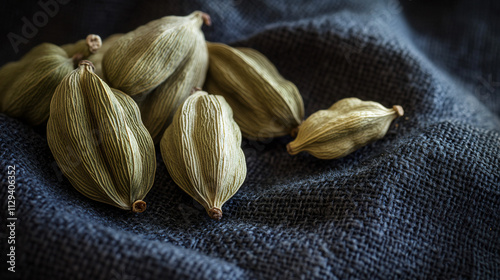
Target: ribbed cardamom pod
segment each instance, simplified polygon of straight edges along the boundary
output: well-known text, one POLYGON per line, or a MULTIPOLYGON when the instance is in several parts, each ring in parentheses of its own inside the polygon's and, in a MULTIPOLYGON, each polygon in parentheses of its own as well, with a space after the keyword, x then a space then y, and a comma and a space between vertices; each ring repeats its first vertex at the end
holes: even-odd
POLYGON ((93 65, 88 61, 81 61, 79 67, 66 76, 55 91, 50 108, 50 116, 47 126, 47 137, 49 146, 58 165, 63 173, 80 193, 94 200, 106 203, 123 209, 141 212, 145 210, 146 204, 143 199, 152 187, 156 168, 155 151, 153 142, 147 130, 142 124, 139 110, 135 102, 129 96, 118 90, 112 89, 93 72, 93 65))
POLYGON ((53 50, 52 46, 56 46, 48 43, 42 43, 32 49, 21 58, 20 60, 7 63, 3 65, 0 69, 0 105, 5 97, 8 90, 16 80, 20 78, 27 65, 32 62, 32 60, 51 52, 53 50))
POLYGON ((392 121, 398 117, 403 116, 404 112, 402 106, 396 105, 389 109, 376 102, 370 101, 362 101, 357 98, 345 98, 332 105, 329 109, 318 111, 310 116, 300 125, 296 139, 287 145, 287 151, 292 155, 305 151, 320 159, 333 159, 343 157, 368 144, 385 136, 392 121))
POLYGON ((144 96, 142 101, 137 100, 140 108, 143 122, 150 133, 155 143, 160 141, 164 132, 170 124, 177 109, 188 97, 194 87, 201 88, 204 82, 208 66, 208 54, 205 42, 203 37, 197 36, 194 49, 192 53, 183 64, 178 67, 172 75, 152 92, 144 96))
POLYGON ((75 65, 81 60, 86 57, 99 48, 100 44, 100 39, 98 35, 91 34, 87 36, 87 40, 82 40, 74 44, 65 45, 60 47, 49 43, 44 43, 37 46, 24 55, 19 61, 8 63, 0 69, 0 110, 10 116, 21 119, 32 125, 38 125, 46 121, 49 116, 50 102, 55 89, 63 78, 74 69, 75 65))
POLYGON ((209 68, 204 88, 212 94, 223 95, 234 111, 234 118, 240 127, 244 137, 257 140, 264 138, 282 136, 290 133, 299 126, 304 116, 304 107, 302 98, 296 86, 291 82, 283 78, 274 66, 264 55, 257 51, 249 48, 235 48, 219 43, 207 43, 209 54, 209 68))
POLYGON ((196 48, 200 38, 204 38, 201 28, 203 22, 210 25, 210 19, 207 14, 197 11, 185 17, 169 16, 150 22, 124 35, 114 43, 112 47, 105 53, 102 64, 105 77, 112 87, 122 90, 131 96, 149 93, 174 73, 177 68, 184 63, 196 48))
POLYGON ((9 116, 21 119, 32 125, 37 125, 46 121, 49 115, 50 103, 53 93, 55 89, 63 78, 74 69, 74 62, 73 58, 68 58, 65 52, 59 47, 50 43, 45 43, 31 50, 24 58, 19 61, 7 64, 0 71, 1 102, 1 111, 9 116))
POLYGON ((88 57, 88 60, 92 62, 95 67, 95 74, 97 74, 101 79, 105 80, 102 68, 102 62, 104 55, 111 47, 117 40, 123 36, 123 34, 119 33, 111 35, 105 39, 102 43, 102 46, 95 53, 88 57))
POLYGON ((232 110, 222 96, 209 95, 205 92, 199 91, 193 94, 180 106, 175 115, 172 123, 165 132, 160 144, 163 159, 172 178, 176 184, 197 201, 202 204, 211 218, 218 220, 222 217, 222 205, 236 193, 246 178, 246 163, 244 154, 241 148, 241 133, 239 127, 233 119, 232 110))

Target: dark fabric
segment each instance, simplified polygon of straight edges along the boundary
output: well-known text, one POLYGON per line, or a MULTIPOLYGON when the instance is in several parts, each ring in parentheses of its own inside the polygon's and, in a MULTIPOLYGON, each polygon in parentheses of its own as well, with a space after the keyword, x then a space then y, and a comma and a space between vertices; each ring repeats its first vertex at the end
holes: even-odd
POLYGON ((210 220, 203 208, 173 183, 158 152, 158 165, 154 187, 146 198, 148 210, 141 214, 134 214, 90 200, 78 193, 60 173, 48 147, 43 126, 34 128, 0 114, 1 217, 7 225, 8 165, 16 165, 16 274, 7 272, 8 234, 6 225, 1 225, 1 275, 29 279, 416 279, 500 279, 500 30, 500 1, 236 1, 65 1, 28 42, 20 44, 17 54, 5 34, 22 34, 24 16, 30 21, 48 0, 27 4, 21 1, 2 1, 1 63, 16 59, 43 40, 60 44, 75 41, 92 32, 105 37, 116 32, 126 32, 153 19, 172 14, 185 15, 199 8, 212 16, 213 26, 203 28, 208 40, 255 48, 265 54, 286 78, 294 82, 303 95, 307 116, 347 96, 376 101, 388 107, 397 104, 404 106, 405 116, 393 123, 387 136, 339 160, 320 160, 306 154, 288 156, 285 146, 292 138, 284 137, 264 142, 243 141, 248 167, 248 177, 238 193, 223 206, 224 216, 220 223, 210 220))

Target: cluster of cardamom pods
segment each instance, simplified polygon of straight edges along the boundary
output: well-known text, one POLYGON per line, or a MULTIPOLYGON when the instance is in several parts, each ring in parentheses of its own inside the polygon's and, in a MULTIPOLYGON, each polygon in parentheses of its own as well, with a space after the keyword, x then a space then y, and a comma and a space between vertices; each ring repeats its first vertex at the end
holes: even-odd
POLYGON ((345 156, 375 140, 382 138, 395 118, 403 115, 403 107, 395 105, 391 110, 378 103, 351 98, 340 100, 328 109, 316 112, 304 121, 304 104, 298 89, 291 81, 286 80, 263 54, 251 48, 235 48, 224 44, 207 42, 201 29, 203 24, 211 25, 210 17, 202 12, 196 11, 186 16, 168 16, 150 22, 128 33, 112 35, 102 42, 98 35, 89 35, 86 40, 61 46, 45 43, 34 48, 19 61, 6 64, 0 70, 0 108, 3 113, 23 120, 32 125, 41 125, 47 121, 47 137, 49 146, 62 172, 79 192, 91 199, 136 212, 143 212, 146 208, 145 197, 152 187, 156 170, 155 144, 159 144, 163 160, 174 182, 204 207, 211 218, 218 220, 222 217, 222 207, 239 189, 245 180, 247 171, 245 155, 241 147, 242 137, 253 140, 290 135, 297 138, 287 145, 287 151, 292 155, 305 151, 320 159, 332 159, 345 156))

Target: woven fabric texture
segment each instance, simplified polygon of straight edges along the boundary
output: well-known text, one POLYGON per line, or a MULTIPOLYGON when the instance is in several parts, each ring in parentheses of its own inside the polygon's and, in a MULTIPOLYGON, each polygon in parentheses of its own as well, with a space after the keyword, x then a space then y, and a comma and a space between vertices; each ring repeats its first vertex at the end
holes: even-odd
POLYGON ((58 1, 43 0, 29 5, 22 1, 2 1, 1 63, 18 59, 32 47, 45 41, 61 44, 75 41, 93 32, 104 37, 114 33, 128 31, 151 20, 167 15, 185 15, 197 9, 211 14, 213 25, 203 28, 207 40, 254 48, 267 55, 283 76, 297 85, 304 98, 306 117, 346 96, 376 101, 387 107, 402 105, 406 115, 394 122, 385 138, 370 144, 342 159, 320 160, 304 153, 294 156, 287 155, 286 144, 292 140, 288 136, 261 142, 243 140, 249 175, 240 190, 223 208, 224 216, 220 222, 210 220, 203 208, 174 184, 168 173, 157 148, 157 169, 154 186, 146 198, 148 209, 145 213, 135 214, 90 200, 77 192, 60 172, 47 144, 44 126, 32 127, 0 113, 0 213, 2 220, 0 246, 2 279, 349 279, 500 279, 500 63, 500 2, 493 1, 263 1, 58 1), (15 166, 16 272, 7 272, 8 236, 8 166, 15 166), (14 46, 6 37, 11 32, 26 40, 14 46), (23 32, 24 25, 37 20, 36 34, 23 32), (52 2, 51 15, 44 9, 52 2), (44 23, 40 11, 49 15, 44 23))

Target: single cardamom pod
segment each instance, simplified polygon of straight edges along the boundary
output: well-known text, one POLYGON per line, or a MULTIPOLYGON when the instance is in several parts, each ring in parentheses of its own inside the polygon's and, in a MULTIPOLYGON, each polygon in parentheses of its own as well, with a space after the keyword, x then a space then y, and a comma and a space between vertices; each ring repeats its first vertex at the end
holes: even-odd
POLYGON ((53 50, 58 48, 57 46, 47 43, 43 43, 33 48, 27 53, 18 61, 10 62, 4 65, 0 69, 0 109, 3 113, 3 103, 9 89, 16 80, 21 78, 25 70, 34 59, 47 55, 51 55, 58 52, 53 50))
POLYGON ((175 115, 172 123, 165 132, 160 144, 163 159, 174 182, 193 198, 202 204, 211 218, 218 220, 222 217, 222 205, 236 193, 245 179, 247 171, 245 157, 241 145, 241 133, 239 128, 232 116, 232 110, 222 96, 209 95, 205 92, 199 91, 193 94, 180 106, 175 115))
POLYGON ((135 102, 129 96, 118 90, 112 89, 94 73, 93 66, 90 61, 81 61, 79 67, 66 76, 55 91, 50 108, 50 116, 47 126, 47 137, 49 146, 57 163, 63 173, 80 193, 94 200, 106 203, 123 209, 141 212, 145 210, 146 204, 143 199, 152 187, 156 168, 155 151, 153 142, 147 130, 142 124, 139 110, 135 102))
POLYGON ((192 91, 193 87, 201 88, 204 82, 208 66, 208 54, 204 38, 197 35, 193 53, 187 58, 186 62, 179 66, 172 75, 152 92, 144 96, 141 101, 134 99, 138 102, 143 122, 150 133, 155 143, 160 141, 164 132, 170 124, 177 109, 188 97, 192 91))
POLYGON ((58 50, 58 46, 48 43, 43 43, 36 46, 23 56, 20 60, 7 63, 0 68, 0 105, 5 97, 8 90, 16 80, 21 79, 26 68, 28 68, 31 63, 36 59, 47 55, 62 54, 61 50, 58 50))
POLYGON ((92 62, 95 67, 95 74, 96 74, 102 79, 106 81, 104 78, 104 76, 102 68, 102 62, 104 55, 111 47, 117 40, 123 36, 123 34, 119 33, 118 34, 114 34, 105 39, 102 43, 102 45, 98 50, 98 51, 88 57, 88 60, 92 62))
POLYGON ((99 35, 89 34, 86 40, 81 40, 77 43, 64 45, 60 47, 49 43, 44 43, 37 46, 31 50, 18 61, 9 63, 0 68, 0 110, 10 116, 21 119, 32 125, 38 125, 46 121, 49 117, 50 103, 54 90, 65 76, 72 71, 79 61, 96 51, 100 46, 100 39, 99 35))
POLYGON ((175 72, 177 68, 185 62, 187 57, 191 56, 200 39, 204 38, 201 28, 203 22, 210 25, 210 19, 207 14, 197 11, 185 17, 169 16, 150 22, 124 35, 114 43, 112 47, 104 54, 102 65, 105 78, 112 87, 122 90, 131 96, 149 93, 175 72))
POLYGON ((55 89, 63 78, 74 69, 74 59, 68 57, 62 48, 52 44, 45 43, 33 49, 19 61, 7 64, 0 69, 1 111, 9 116, 21 119, 32 125, 37 125, 46 121, 49 115, 50 103, 53 93, 55 89))
POLYGON ((241 129, 243 136, 250 139, 258 140, 264 138, 282 136, 290 133, 299 126, 304 116, 304 107, 302 98, 296 86, 291 82, 283 78, 274 66, 264 55, 257 51, 249 48, 235 48, 219 43, 207 43, 209 54, 209 68, 204 88, 210 93, 223 96, 234 110, 234 117, 241 129))
POLYGON ((376 102, 370 101, 362 101, 357 98, 345 98, 332 105, 329 109, 318 111, 310 116, 299 126, 298 131, 297 138, 287 145, 287 150, 291 155, 295 155, 302 151, 306 151, 318 158, 323 159, 333 159, 343 157, 368 144, 384 137, 392 121, 398 117, 403 116, 404 112, 402 106, 396 105, 389 109, 376 102))

